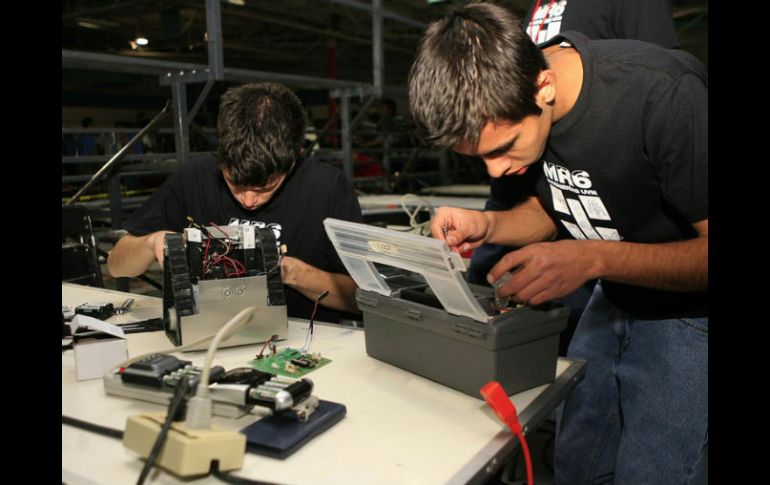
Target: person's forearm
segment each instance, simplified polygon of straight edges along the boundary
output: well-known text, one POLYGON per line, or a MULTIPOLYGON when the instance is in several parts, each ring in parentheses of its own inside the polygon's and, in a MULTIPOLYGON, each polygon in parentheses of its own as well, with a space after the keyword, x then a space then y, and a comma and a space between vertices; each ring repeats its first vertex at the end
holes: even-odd
POLYGON ((596 255, 598 266, 598 276, 603 279, 645 287, 674 291, 708 291, 708 236, 704 235, 693 239, 668 243, 646 244, 606 241, 585 241, 586 246, 585 253, 596 255))
POLYGON ((126 235, 120 239, 110 253, 107 262, 108 267, 110 274, 114 277, 131 277, 143 274, 147 269, 156 259, 152 245, 155 232, 144 236, 138 236, 126 235))
POLYGON ((489 230, 486 242, 511 246, 523 246, 537 242, 550 241, 556 234, 557 228, 536 197, 532 196, 521 203, 506 211, 487 211, 483 213, 489 222, 489 230))
POLYGON ((326 272, 316 269, 314 270, 319 273, 295 285, 290 285, 305 296, 311 300, 315 300, 321 292, 328 290, 329 294, 321 301, 320 305, 330 308, 347 312, 358 312, 358 307, 355 298, 355 293, 357 286, 353 280, 347 275, 326 272))
POLYGON ((296 258, 285 256, 282 260, 281 266, 283 283, 298 291, 313 302, 321 292, 328 290, 329 294, 321 301, 321 305, 332 309, 350 312, 357 312, 358 308, 355 298, 355 293, 357 286, 351 276, 323 271, 296 258))

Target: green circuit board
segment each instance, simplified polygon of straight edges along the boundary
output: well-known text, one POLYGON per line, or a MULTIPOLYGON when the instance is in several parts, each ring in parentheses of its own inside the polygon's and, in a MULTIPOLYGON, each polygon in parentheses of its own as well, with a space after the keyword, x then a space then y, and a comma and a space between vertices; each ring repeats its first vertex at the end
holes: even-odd
POLYGON ((297 349, 287 348, 273 355, 270 355, 261 359, 252 360, 248 364, 260 371, 293 378, 300 378, 317 369, 331 362, 331 360, 323 357, 319 354, 310 352, 309 353, 303 352, 297 349), (300 362, 306 365, 304 367, 291 361, 300 362), (293 372, 287 370, 287 362, 289 370, 293 368, 293 372))

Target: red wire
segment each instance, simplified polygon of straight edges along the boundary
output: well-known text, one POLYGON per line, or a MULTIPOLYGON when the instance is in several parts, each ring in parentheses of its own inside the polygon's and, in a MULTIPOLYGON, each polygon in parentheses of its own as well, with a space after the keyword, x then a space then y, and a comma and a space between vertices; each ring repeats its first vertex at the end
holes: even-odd
POLYGON ((319 304, 319 300, 317 298, 314 305, 314 307, 313 312, 312 312, 310 320, 311 325, 310 329, 312 334, 312 324, 314 320, 317 310, 319 304))
POLYGON ((211 239, 207 239, 206 245, 203 257, 203 263, 202 274, 205 274, 208 264, 208 259, 207 259, 209 247, 211 243, 211 239))
POLYGON ((525 459, 528 483, 530 485, 534 485, 531 457, 528 445, 522 431, 522 427, 518 420, 518 416, 515 407, 509 398, 503 387, 496 381, 490 381, 480 389, 480 393, 492 410, 496 413, 497 417, 507 425, 513 434, 517 436, 523 450, 525 459))
POLYGON ((522 449, 524 453, 525 462, 526 466, 527 480, 529 485, 534 485, 533 473, 532 464, 529 447, 523 433, 520 432, 516 434, 521 444, 522 449))

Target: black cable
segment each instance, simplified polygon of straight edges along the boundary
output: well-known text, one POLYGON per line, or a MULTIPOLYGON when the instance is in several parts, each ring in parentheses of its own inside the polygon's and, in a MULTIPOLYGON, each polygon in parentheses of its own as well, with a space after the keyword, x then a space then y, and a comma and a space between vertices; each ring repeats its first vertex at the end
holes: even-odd
POLYGON ((62 424, 71 426, 106 436, 118 439, 123 439, 123 431, 98 425, 91 423, 67 416, 62 415, 62 424))
POLYGON ((146 460, 137 482, 137 485, 142 485, 154 464, 165 442, 169 430, 180 409, 180 405, 184 402, 186 396, 189 389, 187 375, 177 382, 175 389, 174 394, 170 402, 165 420, 158 435, 151 451, 146 460))
POLYGON ((212 462, 210 471, 213 476, 226 483, 242 485, 278 485, 273 482, 268 482, 253 480, 243 477, 236 476, 229 473, 219 471, 219 464, 216 460, 212 462))
POLYGON ((309 352, 310 346, 312 343, 314 331, 314 321, 320 301, 324 299, 329 293, 329 290, 324 290, 316 297, 315 302, 311 316, 309 321, 308 334, 307 333, 305 344, 302 349, 306 352, 309 352), (309 337, 309 343, 307 342, 309 337))

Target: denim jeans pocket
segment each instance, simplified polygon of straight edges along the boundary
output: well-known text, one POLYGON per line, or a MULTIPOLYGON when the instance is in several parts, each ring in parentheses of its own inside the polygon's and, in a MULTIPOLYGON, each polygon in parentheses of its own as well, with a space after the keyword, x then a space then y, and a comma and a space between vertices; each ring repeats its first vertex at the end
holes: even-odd
POLYGON ((703 334, 708 335, 708 318, 681 318, 677 319, 682 323, 703 334))

